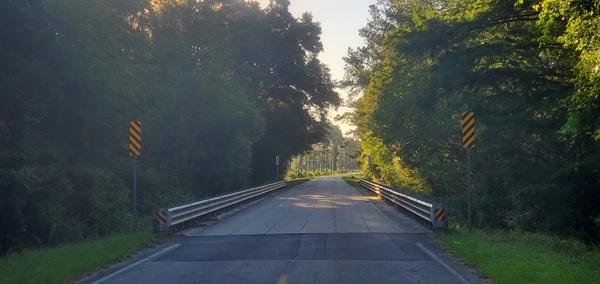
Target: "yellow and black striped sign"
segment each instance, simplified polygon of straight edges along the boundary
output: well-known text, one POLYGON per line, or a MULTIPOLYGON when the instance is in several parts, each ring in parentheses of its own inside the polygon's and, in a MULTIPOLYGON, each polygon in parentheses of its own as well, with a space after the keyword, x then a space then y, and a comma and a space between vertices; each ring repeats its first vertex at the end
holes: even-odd
POLYGON ((464 112, 462 118, 462 134, 463 148, 475 148, 475 129, 474 125, 475 121, 473 112, 464 112))
POLYGON ((166 216, 165 212, 161 212, 156 212, 156 216, 155 216, 157 224, 165 224, 167 219, 166 216))
POLYGON ((132 156, 140 156, 141 152, 141 122, 139 121, 131 121, 130 123, 129 150, 130 148, 129 155, 132 156))
POLYGON ((443 221, 445 219, 446 215, 445 210, 442 208, 436 210, 434 216, 437 221, 443 221))

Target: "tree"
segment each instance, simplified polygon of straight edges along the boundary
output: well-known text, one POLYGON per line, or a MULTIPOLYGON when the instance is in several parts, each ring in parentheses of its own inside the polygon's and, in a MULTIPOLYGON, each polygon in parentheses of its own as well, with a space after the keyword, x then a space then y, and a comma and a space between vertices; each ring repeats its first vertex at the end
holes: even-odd
POLYGON ((136 119, 142 121, 142 154, 138 159, 138 210, 142 216, 148 216, 154 207, 163 207, 239 189, 266 180, 268 166, 258 161, 264 158, 272 164, 271 148, 280 147, 283 165, 290 154, 301 151, 322 138, 327 128, 326 109, 338 102, 328 71, 315 57, 320 50, 319 27, 308 15, 301 19, 294 19, 287 10, 290 2, 276 1, 264 11, 257 4, 239 0, 205 1, 153 0, 117 1, 36 0, 32 1, 0 1, 0 36, 0 80, 3 102, 0 108, 0 191, 4 197, 0 201, 0 253, 40 245, 51 245, 131 230, 135 222, 145 222, 146 218, 132 220, 131 159, 127 154, 128 122, 136 119))
POLYGON ((124 60, 122 35, 126 33, 126 27, 118 14, 124 11, 109 8, 103 3, 95 2, 84 5, 76 1, 27 1, 21 2, 3 1, 1 9, 3 16, 1 23, 3 36, 6 40, 1 45, 2 79, 4 104, 0 121, 4 133, 0 152, 4 180, 2 192, 7 194, 6 203, 12 205, 2 206, 3 213, 12 218, 0 237, 0 249, 4 251, 29 245, 41 245, 73 240, 124 228, 123 216, 118 214, 127 208, 128 202, 124 182, 110 171, 102 172, 99 168, 120 163, 111 153, 119 148, 117 126, 125 115, 111 111, 113 102, 123 99, 123 81, 116 79, 125 74, 123 64, 124 60), (112 222, 113 228, 102 228, 90 217, 102 211, 110 213, 103 215, 103 221, 112 222), (87 174, 96 175, 91 185, 87 174), (88 196, 94 196, 93 202, 88 202, 88 196))
POLYGON ((238 83, 233 72, 232 49, 226 18, 209 3, 194 3, 178 4, 174 2, 161 4, 154 13, 149 13, 146 17, 149 24, 147 28, 151 33, 154 53, 151 63, 161 67, 160 81, 170 93, 170 98, 163 107, 161 115, 152 120, 156 127, 153 131, 162 134, 148 142, 154 151, 149 153, 156 158, 149 163, 155 166, 162 165, 160 171, 170 171, 176 179, 176 184, 199 197, 241 188, 249 185, 250 159, 250 148, 253 142, 261 136, 263 127, 263 120, 238 83))
MULTIPOLYGON (((235 7, 246 6, 246 10, 237 10, 229 12, 229 22, 234 32, 233 39, 237 47, 234 57, 238 64, 235 69, 247 93, 256 103, 266 121, 264 135, 253 145, 252 158, 253 179, 256 184, 275 178, 273 167, 274 156, 279 155, 282 161, 289 161, 292 156, 302 153, 324 138, 328 130, 327 111, 331 106, 338 106, 340 101, 333 84, 328 69, 317 58, 318 53, 322 51, 322 45, 319 38, 321 31, 318 23, 314 23, 310 14, 305 14, 299 19, 294 19, 288 10, 290 1, 274 1, 263 11, 256 6, 237 3, 235 7)), ((284 168, 288 163, 281 163, 284 168)))
POLYGON ((288 171, 288 176, 294 178, 304 176, 304 172, 319 172, 316 174, 324 174, 350 170, 358 169, 357 160, 359 149, 358 141, 351 138, 347 138, 343 136, 339 127, 333 126, 329 132, 325 140, 319 143, 312 145, 312 149, 294 157, 291 162, 292 165, 288 171))
MULTIPOLYGON (((597 200, 598 196, 591 188, 598 184, 591 165, 595 158, 581 160, 578 153, 594 153, 588 145, 580 144, 574 149, 564 135, 572 124, 573 116, 567 120, 568 109, 563 102, 569 101, 574 86, 568 71, 574 58, 571 52, 557 51, 556 44, 540 46, 538 39, 545 38, 536 24, 538 11, 528 3, 521 5, 504 1, 439 1, 434 4, 415 0, 398 4, 392 1, 380 3, 384 8, 371 10, 380 12, 362 34, 378 36, 367 37, 369 44, 376 47, 379 55, 350 53, 352 66, 370 66, 369 82, 352 118, 361 137, 364 154, 362 160, 363 168, 376 178, 389 183, 423 189, 434 198, 445 199, 455 211, 454 216, 466 216, 464 200, 465 174, 464 154, 460 144, 460 114, 464 111, 474 111, 476 115, 476 153, 474 163, 477 226, 546 231, 597 238, 593 221, 599 212, 590 208, 588 200, 597 200), (374 165, 365 167, 367 154, 373 157, 374 165)), ((358 84, 364 76, 349 71, 350 81, 358 84)), ((594 106, 588 101, 585 106, 594 106)))

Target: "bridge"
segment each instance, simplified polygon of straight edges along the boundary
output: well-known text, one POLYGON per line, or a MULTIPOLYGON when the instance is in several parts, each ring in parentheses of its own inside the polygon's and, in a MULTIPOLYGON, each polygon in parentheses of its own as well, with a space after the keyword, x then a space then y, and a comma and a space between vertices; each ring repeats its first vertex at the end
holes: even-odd
POLYGON ((132 259, 101 272, 83 281, 84 283, 316 283, 484 283, 471 269, 464 266, 438 247, 436 239, 430 230, 381 200, 367 190, 350 186, 338 176, 315 179, 295 187, 279 190, 253 202, 222 215, 218 219, 182 231, 161 246, 142 252, 132 259))

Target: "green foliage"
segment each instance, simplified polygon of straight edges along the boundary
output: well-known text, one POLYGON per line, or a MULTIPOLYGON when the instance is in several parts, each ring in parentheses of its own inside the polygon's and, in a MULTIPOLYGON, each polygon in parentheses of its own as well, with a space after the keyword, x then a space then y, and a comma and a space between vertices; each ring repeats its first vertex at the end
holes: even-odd
POLYGON ((484 228, 513 228, 576 236, 589 241, 600 241, 600 235, 593 221, 600 213, 593 205, 599 203, 598 144, 595 140, 598 107, 595 101, 595 71, 580 66, 594 67, 597 61, 586 61, 595 51, 597 16, 589 17, 597 8, 593 1, 544 1, 541 6, 535 1, 440 1, 433 3, 414 0, 402 2, 383 1, 371 11, 376 15, 361 33, 378 53, 350 53, 347 59, 350 79, 347 83, 364 90, 352 118, 362 142, 361 165, 367 175, 382 182, 401 187, 410 187, 447 203, 456 221, 465 222, 467 215, 465 195, 466 183, 466 156, 461 144, 460 116, 463 111, 475 111, 476 144, 472 162, 475 225, 484 228), (363 82, 364 74, 355 70, 361 67, 369 72, 369 82, 363 82))
POLYGON ((0 158, 4 181, 0 188, 8 206, 1 206, 0 211, 12 220, 7 222, 0 235, 0 251, 70 241, 122 229, 119 213, 127 210, 127 205, 118 212, 111 210, 110 206, 125 206, 128 192, 123 179, 109 170, 100 172, 96 169, 120 162, 113 154, 118 148, 119 131, 111 126, 120 124, 122 115, 112 108, 111 101, 120 99, 116 91, 119 81, 112 81, 115 75, 122 74, 120 49, 115 38, 106 35, 120 33, 124 27, 113 23, 120 22, 113 11, 98 3, 83 6, 77 1, 4 2, 0 10, 7 15, 1 21, 3 36, 8 40, 3 42, 1 49, 3 95, 10 102, 2 107, 0 120, 2 127, 0 158), (84 192, 90 189, 98 191, 90 194, 99 199, 88 203, 84 192), (100 228, 96 221, 117 221, 109 227, 100 228), (98 173, 99 177, 89 177, 88 172, 98 173), (88 12, 90 17, 74 19, 88 12), (79 213, 91 215, 83 217, 79 213))
POLYGON ((286 173, 285 179, 287 180, 306 179, 310 179, 316 177, 328 175, 323 171, 307 171, 295 170, 291 170, 286 173))
MULTIPOLYGON (((282 161, 289 161, 291 157, 302 153, 310 149, 312 145, 323 140, 328 132, 327 112, 330 107, 339 105, 340 100, 329 74, 329 69, 320 62, 317 57, 322 50, 322 45, 319 38, 321 31, 320 24, 313 22, 311 14, 305 14, 299 19, 294 19, 288 9, 289 1, 272 1, 264 11, 252 7, 242 13, 235 11, 235 5, 247 5, 244 1, 223 7, 228 17, 235 46, 234 58, 237 63, 234 70, 240 75, 240 80, 247 94, 251 96, 265 119, 264 135, 253 144, 252 153, 252 172, 253 183, 258 184, 274 179, 273 170, 273 162, 275 155, 279 155, 282 161)), ((288 163, 281 163, 279 172, 285 172, 288 163)))
POLYGON ((112 235, 105 238, 48 249, 36 250, 29 250, 19 254, 10 254, 0 259, 0 277, 3 283, 67 283, 75 281, 96 270, 100 267, 105 267, 117 261, 122 261, 129 257, 132 253, 153 245, 161 238, 149 231, 132 234, 122 235, 112 235))
POLYGON ((287 187, 290 188, 294 187, 309 181, 312 179, 308 178, 296 178, 298 179, 291 180, 287 182, 287 187))
POLYGON ((272 176, 272 157, 278 153, 285 168, 288 159, 323 139, 328 128, 327 108, 340 103, 327 69, 316 58, 322 49, 319 25, 307 14, 297 20, 288 12, 288 1, 275 1, 265 9, 242 0, 181 1, 171 0, 115 1, 41 0, 37 1, 0 1, 0 81, 3 103, 0 107, 0 194, 0 254, 30 247, 53 245, 134 230, 142 221, 148 227, 150 218, 132 219, 132 163, 127 155, 128 121, 142 121, 142 156, 138 157, 138 211, 140 216, 149 216, 153 208, 173 205, 261 183, 272 176))
POLYGON ((534 6, 540 12, 539 27, 543 32, 539 43, 553 47, 553 52, 549 53, 551 60, 558 62, 566 62, 564 74, 574 86, 573 94, 564 100, 564 105, 568 112, 568 119, 562 129, 562 134, 576 149, 577 154, 583 156, 596 155, 589 150, 596 149, 600 144, 600 50, 600 40, 596 34, 600 27, 600 21, 598 17, 600 13, 600 2, 590 0, 567 1, 555 0, 548 0, 534 6))
POLYGON ((342 133, 340 128, 337 126, 330 128, 326 137, 322 142, 312 145, 312 149, 301 154, 293 158, 290 162, 290 167, 287 172, 286 178, 305 177, 310 177, 324 175, 328 174, 345 172, 358 169, 357 160, 358 154, 360 150, 358 141, 352 138, 345 138, 342 133))
POLYGON ((360 186, 360 179, 364 178, 359 174, 357 175, 346 175, 342 176, 342 179, 347 183, 350 185, 355 186, 360 186))
POLYGON ((600 260, 597 247, 590 248, 580 241, 554 238, 544 235, 518 232, 502 233, 487 233, 479 231, 474 231, 470 233, 465 231, 453 229, 445 232, 440 232, 439 236, 444 246, 449 249, 452 253, 476 268, 494 283, 546 283, 550 282, 563 283, 594 283, 600 276, 599 264, 600 260))

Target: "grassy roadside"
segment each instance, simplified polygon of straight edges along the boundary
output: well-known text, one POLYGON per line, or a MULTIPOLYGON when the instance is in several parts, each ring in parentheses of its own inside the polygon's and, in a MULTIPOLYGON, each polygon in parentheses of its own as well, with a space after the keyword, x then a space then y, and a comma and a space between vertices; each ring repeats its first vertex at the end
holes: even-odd
POLYGON ((353 186, 360 186, 359 182, 362 177, 361 174, 351 174, 349 175, 343 175, 342 178, 345 182, 353 186))
POLYGON ((296 186, 309 181, 312 179, 310 178, 297 178, 299 179, 295 179, 288 181, 287 182, 287 187, 291 188, 292 187, 296 186))
POLYGON ((538 234, 515 232, 508 232, 488 233, 477 231, 468 232, 463 230, 452 229, 437 233, 443 246, 466 263, 473 266, 494 283, 597 283, 600 278, 600 248, 590 248, 580 242, 563 240, 538 234))
MULTIPOLYGON (((131 254, 160 242, 164 238, 159 235, 147 231, 133 234, 116 235, 105 238, 52 248, 24 251, 23 253, 8 255, 0 258, 0 283, 69 283, 96 271, 100 268, 109 266, 117 262, 127 259, 131 254)), ((301 178, 288 181, 288 187, 293 187, 311 180, 311 178, 301 178)))
MULTIPOLYGON (((578 241, 560 239, 544 235, 518 232, 497 232, 489 233, 478 231, 469 232, 459 229, 450 229, 436 233, 443 246, 463 261, 490 279, 494 283, 598 283, 600 276, 600 247, 589 247, 578 241)), ((359 177, 350 175, 341 177, 350 185, 358 185, 359 177)))
POLYGON ((121 235, 115 235, 110 237, 74 244, 70 244, 55 248, 26 251, 22 253, 5 256, 0 259, 0 283, 69 283, 97 270, 102 267, 106 267, 116 262, 124 260, 133 253, 157 243, 162 238, 148 231, 133 234, 121 235))

